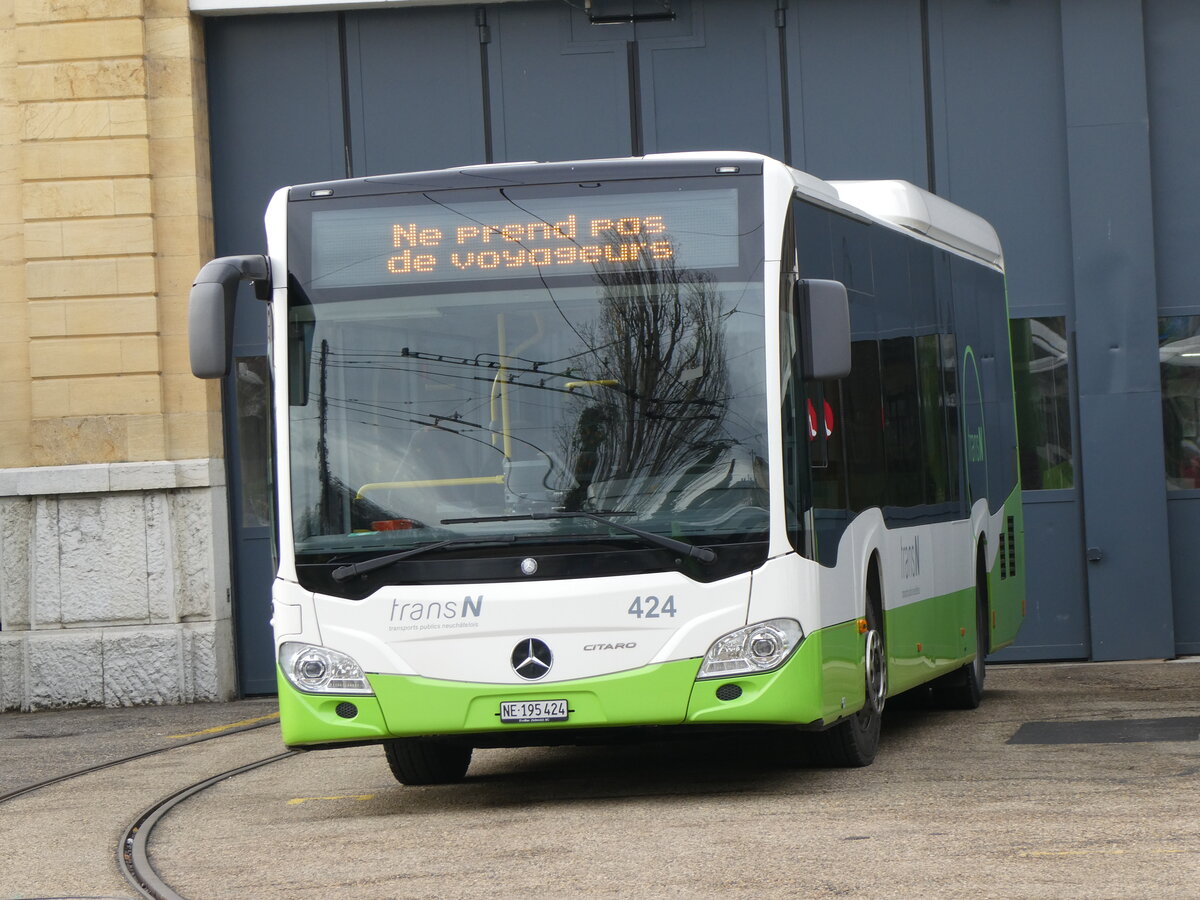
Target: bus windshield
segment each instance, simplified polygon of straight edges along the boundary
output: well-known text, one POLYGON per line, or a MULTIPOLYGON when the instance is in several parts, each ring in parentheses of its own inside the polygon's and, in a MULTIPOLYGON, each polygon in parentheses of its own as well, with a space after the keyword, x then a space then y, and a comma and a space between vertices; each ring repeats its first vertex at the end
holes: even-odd
POLYGON ((745 190, 696 178, 407 194, 290 204, 288 336, 292 523, 297 554, 384 553, 450 541, 488 553, 488 539, 546 544, 578 545, 602 534, 608 546, 646 547, 630 529, 607 527, 602 519, 699 546, 766 540, 768 514, 761 202, 752 179, 745 190))

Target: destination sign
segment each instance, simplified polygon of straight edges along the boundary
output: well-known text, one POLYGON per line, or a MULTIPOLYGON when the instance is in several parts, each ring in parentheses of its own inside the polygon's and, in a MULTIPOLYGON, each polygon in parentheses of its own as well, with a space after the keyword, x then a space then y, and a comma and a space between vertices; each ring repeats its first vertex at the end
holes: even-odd
POLYGON ((402 205, 319 210, 312 213, 311 288, 323 289, 365 286, 588 274, 618 270, 649 270, 663 267, 711 269, 738 265, 738 194, 733 188, 529 199, 516 202, 503 199, 456 203, 438 198, 402 205))

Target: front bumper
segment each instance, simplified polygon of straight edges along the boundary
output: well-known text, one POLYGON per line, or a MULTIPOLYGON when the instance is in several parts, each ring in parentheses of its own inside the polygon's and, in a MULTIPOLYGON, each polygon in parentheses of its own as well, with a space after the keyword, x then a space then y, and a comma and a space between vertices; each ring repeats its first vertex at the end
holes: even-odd
POLYGON ((368 674, 375 696, 320 695, 297 692, 279 673, 279 699, 284 743, 296 747, 355 742, 368 742, 400 737, 518 734, 522 742, 537 745, 539 732, 546 733, 545 743, 556 743, 554 731, 654 726, 704 725, 818 725, 858 708, 862 704, 861 667, 853 658, 853 640, 844 626, 808 635, 783 667, 763 674, 695 681, 700 659, 680 660, 592 678, 545 684, 502 685, 466 683, 396 675, 368 674), (567 722, 502 725, 498 716, 501 701, 566 699, 571 713, 567 722), (721 700, 716 693, 723 685, 736 685, 739 690, 726 689, 721 700), (828 654, 833 645, 843 645, 843 653, 828 654))

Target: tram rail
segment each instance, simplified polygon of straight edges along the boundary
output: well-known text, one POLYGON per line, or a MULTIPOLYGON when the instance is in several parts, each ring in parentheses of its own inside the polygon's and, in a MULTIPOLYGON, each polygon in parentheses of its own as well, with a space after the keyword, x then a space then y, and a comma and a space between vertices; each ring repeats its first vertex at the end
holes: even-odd
POLYGON ((140 815, 124 833, 117 850, 117 862, 122 874, 132 887, 148 900, 186 900, 167 883, 154 867, 150 859, 148 847, 154 827, 173 809, 192 797, 228 779, 294 756, 302 752, 293 750, 284 752, 234 768, 197 782, 160 800, 140 815))
MULTIPOLYGON (((156 871, 149 857, 148 844, 155 825, 174 808, 189 798, 226 779, 295 755, 301 751, 287 751, 236 767, 196 782, 154 803, 124 830, 116 852, 118 868, 125 879, 141 896, 155 900, 184 900, 156 871)), ((278 725, 278 712, 231 726, 205 730, 188 738, 69 771, 0 793, 0 805, 71 780, 174 751, 272 726, 278 725)))
POLYGON ((174 750, 278 724, 278 713, 265 717, 268 721, 257 721, 211 733, 199 735, 190 739, 128 755, 44 779, 0 794, 0 804, 5 803, 66 781, 174 750))

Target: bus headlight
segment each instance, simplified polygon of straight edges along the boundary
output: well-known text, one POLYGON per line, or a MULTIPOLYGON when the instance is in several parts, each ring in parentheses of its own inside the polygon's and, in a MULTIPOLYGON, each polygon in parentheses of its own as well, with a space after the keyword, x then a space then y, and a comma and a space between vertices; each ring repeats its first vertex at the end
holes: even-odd
POLYGON ((761 673, 778 667, 787 659, 803 637, 803 632, 798 622, 791 619, 772 619, 733 631, 716 640, 707 652, 697 675, 697 679, 761 673))
POLYGON ((369 694, 373 692, 359 664, 350 656, 327 648, 296 642, 286 642, 280 646, 279 655, 280 667, 288 681, 299 690, 312 693, 358 694, 369 694))

